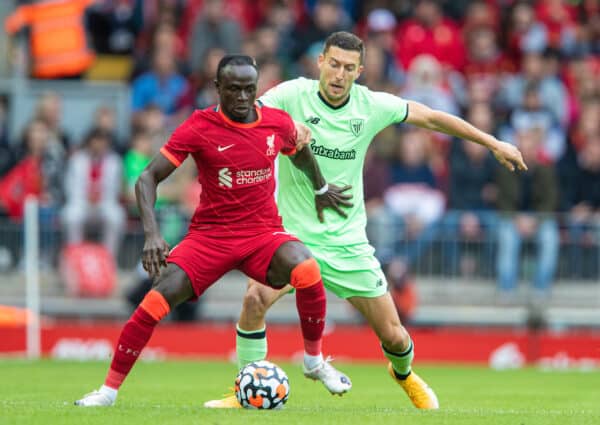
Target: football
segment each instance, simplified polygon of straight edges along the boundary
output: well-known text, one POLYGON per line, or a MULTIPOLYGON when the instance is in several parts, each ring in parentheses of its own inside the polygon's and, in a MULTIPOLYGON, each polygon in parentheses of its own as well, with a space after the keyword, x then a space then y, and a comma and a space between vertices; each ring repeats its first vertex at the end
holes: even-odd
POLYGON ((273 363, 265 360, 250 363, 241 369, 235 381, 235 393, 238 401, 242 407, 254 409, 279 409, 285 404, 288 398, 290 389, 287 375, 282 369, 273 363))

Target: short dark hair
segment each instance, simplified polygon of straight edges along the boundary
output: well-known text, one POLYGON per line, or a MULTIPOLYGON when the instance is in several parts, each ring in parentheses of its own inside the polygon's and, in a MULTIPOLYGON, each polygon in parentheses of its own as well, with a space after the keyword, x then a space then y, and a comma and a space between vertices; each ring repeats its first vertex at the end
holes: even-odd
POLYGON ((227 55, 222 58, 219 62, 217 70, 216 79, 219 80, 223 69, 230 65, 249 65, 253 67, 258 73, 258 68, 255 59, 249 56, 245 55, 234 54, 232 55, 227 55))
POLYGON ((349 32, 344 31, 340 31, 331 34, 325 41, 325 45, 323 51, 324 56, 331 46, 335 46, 344 50, 349 50, 356 51, 360 53, 360 64, 364 63, 365 50, 363 41, 357 36, 349 32))

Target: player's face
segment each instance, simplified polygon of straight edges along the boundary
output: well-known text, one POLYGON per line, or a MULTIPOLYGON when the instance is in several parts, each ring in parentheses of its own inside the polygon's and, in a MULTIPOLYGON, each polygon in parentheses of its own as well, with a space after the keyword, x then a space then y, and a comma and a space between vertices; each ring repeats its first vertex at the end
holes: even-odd
POLYGON ((360 63, 360 52, 352 50, 345 50, 335 46, 331 46, 324 55, 322 53, 318 59, 318 64, 320 71, 320 92, 332 105, 336 106, 344 102, 347 98, 353 83, 361 74, 363 67, 360 63))
POLYGON ((219 79, 216 83, 221 108, 224 114, 234 120, 244 122, 253 116, 253 106, 255 101, 257 88, 257 79, 258 75, 256 69, 249 65, 230 65, 222 69, 219 79))

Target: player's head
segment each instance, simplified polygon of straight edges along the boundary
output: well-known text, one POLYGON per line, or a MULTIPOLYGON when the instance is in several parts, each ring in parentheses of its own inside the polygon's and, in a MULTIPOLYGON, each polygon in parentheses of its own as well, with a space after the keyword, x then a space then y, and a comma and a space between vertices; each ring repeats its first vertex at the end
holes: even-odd
POLYGON ((217 73, 215 82, 219 96, 219 102, 222 110, 226 115, 235 120, 244 120, 252 110, 256 96, 258 75, 258 71, 256 63, 252 57, 244 55, 226 55, 220 61, 217 68, 217 73))
POLYGON ((365 51, 363 42, 360 38, 351 33, 342 31, 333 33, 326 39, 324 48, 322 53, 318 59, 318 64, 320 71, 320 91, 327 101, 335 105, 341 104, 345 101, 354 82, 360 75, 363 69, 363 63, 365 51))

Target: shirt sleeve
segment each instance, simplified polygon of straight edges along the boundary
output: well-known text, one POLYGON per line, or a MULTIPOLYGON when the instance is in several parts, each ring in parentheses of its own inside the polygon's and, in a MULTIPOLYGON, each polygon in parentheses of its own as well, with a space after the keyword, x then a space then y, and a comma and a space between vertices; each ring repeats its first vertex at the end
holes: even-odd
POLYGON ((168 141, 160 150, 161 154, 167 158, 171 163, 177 167, 181 165, 188 155, 198 150, 197 140, 200 136, 198 130, 194 125, 195 120, 193 115, 175 129, 168 141))
POLYGON ((282 125, 282 131, 283 145, 281 149, 281 153, 288 156, 296 154, 297 131, 293 121, 290 116, 286 112, 285 119, 282 125))
POLYGON ((400 123, 405 121, 408 115, 408 102, 403 98, 384 92, 372 92, 373 100, 373 111, 379 122, 382 122, 382 128, 384 128, 391 124, 400 123))
POLYGON ((270 89, 262 95, 259 99, 260 102, 267 106, 274 108, 286 110, 287 103, 286 100, 291 96, 298 97, 298 88, 296 85, 295 80, 291 80, 289 81, 283 82, 270 89))

